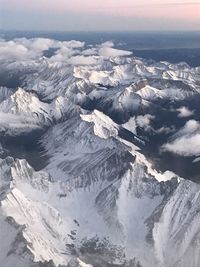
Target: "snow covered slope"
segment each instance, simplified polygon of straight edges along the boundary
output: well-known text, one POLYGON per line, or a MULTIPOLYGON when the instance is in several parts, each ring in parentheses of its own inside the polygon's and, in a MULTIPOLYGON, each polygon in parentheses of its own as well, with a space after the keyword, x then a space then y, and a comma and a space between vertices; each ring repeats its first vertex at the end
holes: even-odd
POLYGON ((141 267, 200 267, 200 230, 199 219, 200 215, 199 154, 200 77, 199 68, 191 68, 186 64, 174 64, 148 61, 134 57, 130 51, 117 50, 111 42, 90 46, 78 41, 65 42, 40 38, 36 39, 21 38, 10 41, 0 40, 0 48, 7 51, 6 57, 0 55, 1 66, 0 73, 0 152, 0 267, 7 267, 141 267), (179 176, 183 173, 185 180, 179 176), (36 172, 30 163, 34 164, 36 172))

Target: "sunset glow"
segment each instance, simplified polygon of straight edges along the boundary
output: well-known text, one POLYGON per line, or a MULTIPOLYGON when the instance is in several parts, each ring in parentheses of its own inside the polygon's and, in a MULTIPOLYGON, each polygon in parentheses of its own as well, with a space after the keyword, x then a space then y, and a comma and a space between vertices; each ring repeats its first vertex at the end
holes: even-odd
POLYGON ((40 23, 44 29, 48 29, 49 21, 52 16, 56 16, 57 22, 54 29, 68 29, 67 24, 73 25, 73 16, 75 17, 74 30, 82 29, 84 23, 87 25, 92 18, 93 24, 88 28, 95 30, 104 29, 104 25, 103 20, 106 19, 108 28, 117 30, 118 26, 114 25, 116 17, 123 20, 125 19, 129 25, 125 28, 132 30, 149 29, 153 30, 158 28, 158 23, 160 24, 159 27, 163 27, 170 30, 177 29, 187 29, 196 30, 200 29, 200 1, 191 1, 147 0, 141 0, 140 2, 131 0, 103 0, 99 1, 87 0, 76 0, 72 1, 64 0, 12 0, 0 0, 0 4, 1 20, 0 18, 1 27, 13 28, 19 24, 20 24, 20 17, 22 14, 29 15, 30 19, 29 23, 31 28, 38 28, 37 23, 40 23), (44 15, 46 19, 46 23, 40 18, 44 15), (12 14, 12 22, 8 20, 12 14), (177 25, 174 25, 174 20, 177 20, 177 25), (35 23, 36 18, 36 14, 39 17, 35 23), (143 23, 140 25, 140 20, 143 23))

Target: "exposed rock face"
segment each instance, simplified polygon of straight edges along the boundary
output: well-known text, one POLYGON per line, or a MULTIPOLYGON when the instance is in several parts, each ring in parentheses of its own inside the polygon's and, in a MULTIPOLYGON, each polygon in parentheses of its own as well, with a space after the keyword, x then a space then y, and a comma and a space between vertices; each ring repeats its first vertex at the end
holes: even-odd
POLYGON ((25 58, 4 60, 5 71, 9 71, 12 77, 20 77, 20 87, 13 89, 0 87, 0 250, 0 267, 117 267, 200 267, 200 224, 200 186, 197 182, 199 177, 199 140, 200 128, 198 116, 200 114, 199 105, 200 79, 199 68, 192 68, 184 64, 173 65, 166 62, 152 63, 134 57, 127 51, 119 51, 105 44, 87 50, 81 42, 59 42, 49 39, 47 47, 56 49, 56 53, 49 58, 42 57, 43 50, 34 50, 36 40, 30 40, 26 42, 32 52, 25 58), (188 166, 192 177, 185 172, 186 179, 178 177, 180 166, 166 165, 172 155, 177 157, 177 165, 182 161, 188 166), (180 146, 180 141, 185 144, 196 142, 194 147, 180 146), (168 158, 163 155, 171 153, 168 158))

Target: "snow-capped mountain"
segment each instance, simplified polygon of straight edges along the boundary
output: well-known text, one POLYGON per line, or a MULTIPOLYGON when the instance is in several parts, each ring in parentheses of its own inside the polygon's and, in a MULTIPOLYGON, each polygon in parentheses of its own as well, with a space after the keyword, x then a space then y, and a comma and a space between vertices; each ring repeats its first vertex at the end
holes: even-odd
POLYGON ((200 77, 199 68, 192 68, 182 63, 174 65, 166 62, 154 62, 136 58, 128 51, 118 50, 109 42, 91 47, 77 41, 68 42, 45 39, 22 39, 14 39, 11 44, 4 40, 0 40, 0 47, 13 47, 7 50, 7 55, 0 57, 1 62, 0 77, 5 77, 0 84, 0 159, 0 238, 0 267, 103 267, 140 267, 198 267, 200 263, 199 233, 200 199, 199 173, 200 137, 199 107, 200 93, 200 77), (43 56, 45 51, 50 53, 48 57, 43 56), (20 45, 21 53, 17 53, 20 45))

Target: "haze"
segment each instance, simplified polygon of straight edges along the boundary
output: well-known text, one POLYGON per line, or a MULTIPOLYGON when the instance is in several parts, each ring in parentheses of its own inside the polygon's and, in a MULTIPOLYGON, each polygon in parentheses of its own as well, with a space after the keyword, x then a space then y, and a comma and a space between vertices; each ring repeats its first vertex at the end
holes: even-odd
POLYGON ((191 30, 200 30, 200 1, 148 0, 142 0, 138 1, 130 0, 103 0, 99 1, 89 0, 75 0, 71 1, 65 0, 0 0, 0 28, 6 30, 12 29, 21 30, 53 30, 88 31, 111 30, 115 31, 120 30, 191 30))

